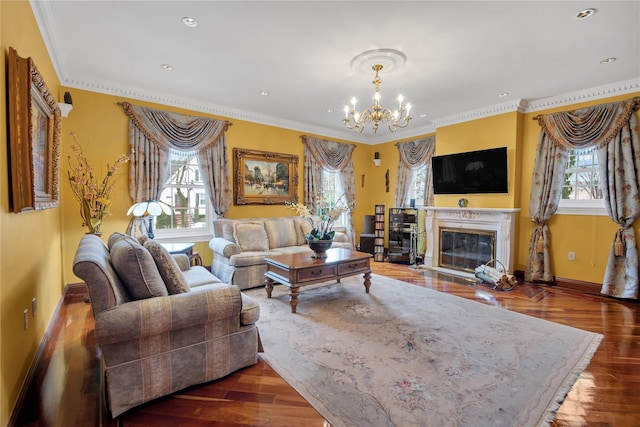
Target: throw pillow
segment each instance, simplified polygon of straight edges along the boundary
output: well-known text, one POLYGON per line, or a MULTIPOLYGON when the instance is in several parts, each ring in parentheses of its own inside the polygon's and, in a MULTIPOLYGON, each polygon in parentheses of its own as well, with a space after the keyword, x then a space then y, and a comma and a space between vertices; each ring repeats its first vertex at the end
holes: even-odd
POLYGON ((115 241, 110 251, 111 264, 122 281, 129 296, 134 300, 168 295, 168 291, 152 257, 149 251, 133 239, 120 238, 115 241))
POLYGON ((262 222, 236 222, 234 225, 234 237, 236 242, 243 252, 246 251, 269 251, 269 242, 262 222))
POLYGON ((276 218, 272 219, 266 219, 264 222, 264 227, 267 234, 270 247, 270 249, 288 247, 297 245, 297 238, 294 220, 291 218, 276 218))
POLYGON ((189 292, 190 290, 185 278, 177 263, 168 250, 158 243, 148 238, 144 243, 144 247, 150 252, 153 259, 170 295, 189 292))
POLYGON ((111 251, 111 249, 116 242, 121 239, 125 239, 130 241, 133 242, 137 242, 137 239, 127 234, 119 232, 115 232, 110 235, 110 236, 108 240, 108 247, 111 251))

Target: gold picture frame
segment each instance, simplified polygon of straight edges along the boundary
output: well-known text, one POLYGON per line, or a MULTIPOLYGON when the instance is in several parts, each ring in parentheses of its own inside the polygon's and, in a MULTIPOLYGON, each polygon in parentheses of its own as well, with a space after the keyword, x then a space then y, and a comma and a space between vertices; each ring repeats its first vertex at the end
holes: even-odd
POLYGON ((285 202, 297 202, 298 171, 298 156, 293 155, 238 148, 234 148, 234 201, 236 205, 258 204, 265 205, 285 204, 285 202))
POLYGON ((9 46, 8 71, 8 110, 9 120, 8 124, 11 178, 12 208, 15 213, 59 207, 60 147, 61 114, 57 103, 47 87, 32 59, 20 57, 14 49, 9 46))

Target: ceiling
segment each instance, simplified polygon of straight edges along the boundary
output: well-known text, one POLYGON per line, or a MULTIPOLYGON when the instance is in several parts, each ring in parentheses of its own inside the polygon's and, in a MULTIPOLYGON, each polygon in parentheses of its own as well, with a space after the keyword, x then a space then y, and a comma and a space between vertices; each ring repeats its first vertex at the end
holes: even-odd
POLYGON ((373 144, 429 133, 453 116, 463 117, 474 111, 514 111, 535 101, 610 85, 640 89, 640 1, 163 1, 31 1, 32 7, 59 77, 64 86, 154 102, 236 119, 247 120, 337 138, 373 144), (410 126, 395 133, 382 126, 375 135, 369 126, 361 135, 345 128, 343 108, 353 96, 359 99, 358 109, 371 106, 373 72, 352 71, 349 63, 357 54, 374 49, 395 49, 407 56, 404 66, 387 75, 381 70, 382 106, 393 108, 399 92, 413 105, 410 126), (585 8, 595 8, 597 13, 586 19, 575 18, 585 8), (182 17, 196 18, 198 26, 193 29, 183 24, 182 17), (617 61, 601 64, 601 60, 615 56, 617 61), (162 63, 174 66, 170 72, 162 68, 162 63))

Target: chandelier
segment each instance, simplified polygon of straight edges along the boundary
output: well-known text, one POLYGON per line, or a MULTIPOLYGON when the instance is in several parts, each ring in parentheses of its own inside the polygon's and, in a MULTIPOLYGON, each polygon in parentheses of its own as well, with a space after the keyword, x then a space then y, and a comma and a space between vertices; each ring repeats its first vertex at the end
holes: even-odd
POLYGON ((363 131, 367 123, 371 121, 374 133, 376 133, 381 122, 385 123, 391 132, 395 132, 399 128, 405 128, 411 119, 410 114, 411 105, 408 103, 403 107, 403 96, 400 94, 397 99, 398 101, 398 109, 392 111, 388 108, 381 107, 379 89, 381 81, 379 73, 383 68, 383 65, 377 64, 371 67, 375 72, 375 77, 372 82, 375 86, 375 93, 373 97, 374 102, 372 107, 361 112, 356 112, 356 104, 357 100, 354 96, 351 101, 351 109, 346 105, 344 109, 345 115, 343 122, 348 129, 353 129, 359 133, 363 131))

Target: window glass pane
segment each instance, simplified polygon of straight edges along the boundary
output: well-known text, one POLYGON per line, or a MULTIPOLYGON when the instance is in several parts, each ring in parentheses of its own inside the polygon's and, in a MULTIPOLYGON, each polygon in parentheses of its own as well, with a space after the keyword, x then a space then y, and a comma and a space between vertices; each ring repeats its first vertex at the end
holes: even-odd
POLYGON ((573 150, 568 157, 566 165, 562 195, 562 200, 598 200, 602 199, 602 192, 600 188, 600 180, 596 150, 582 151, 573 150))
POLYGON ((173 210, 172 215, 163 215, 155 218, 157 230, 205 228, 207 224, 207 208, 204 185, 201 179, 201 175, 196 156, 172 156, 169 167, 168 176, 160 200, 172 206, 173 210))
MULTIPOLYGON (((330 203, 335 203, 343 194, 342 188, 340 182, 339 171, 332 171, 324 169, 322 174, 323 186, 323 197, 330 203)), ((346 225, 346 214, 342 214, 336 222, 336 225, 346 225)))

